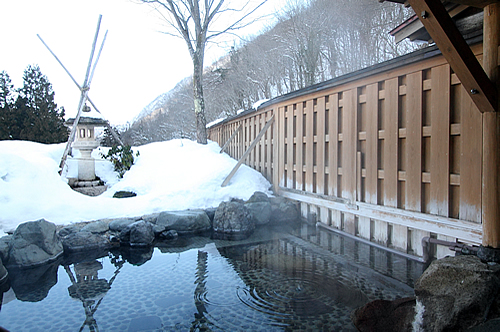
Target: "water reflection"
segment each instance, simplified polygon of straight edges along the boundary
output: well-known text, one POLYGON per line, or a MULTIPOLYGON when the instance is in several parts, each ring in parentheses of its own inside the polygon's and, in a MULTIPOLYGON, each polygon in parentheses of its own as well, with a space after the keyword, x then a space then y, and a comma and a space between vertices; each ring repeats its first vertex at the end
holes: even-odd
POLYGON ((180 238, 155 249, 122 248, 103 257, 77 261, 67 259, 62 263, 57 288, 57 265, 47 267, 32 275, 20 275, 15 288, 17 298, 37 301, 49 295, 37 309, 28 309, 15 299, 0 309, 0 321, 10 330, 48 329, 70 331, 96 331, 100 330, 141 331, 147 326, 152 331, 190 330, 195 331, 277 331, 302 329, 336 331, 350 331, 355 329, 349 319, 353 309, 375 299, 393 299, 413 294, 411 284, 419 274, 418 264, 336 234, 305 225, 290 233, 278 228, 256 230, 255 236, 242 241, 213 240, 205 237, 180 238), (24 319, 27 309, 31 311, 28 319, 24 319))
POLYGON ((110 289, 114 281, 125 261, 118 256, 110 254, 110 261, 116 268, 114 273, 108 282, 105 278, 99 278, 98 271, 103 269, 102 263, 96 260, 92 261, 73 264, 74 275, 70 265, 65 265, 64 268, 72 284, 68 288, 68 292, 70 297, 81 301, 85 312, 85 320, 79 330, 82 331, 86 325, 90 331, 98 331, 97 321, 95 320, 94 315, 102 301, 104 297, 110 289))

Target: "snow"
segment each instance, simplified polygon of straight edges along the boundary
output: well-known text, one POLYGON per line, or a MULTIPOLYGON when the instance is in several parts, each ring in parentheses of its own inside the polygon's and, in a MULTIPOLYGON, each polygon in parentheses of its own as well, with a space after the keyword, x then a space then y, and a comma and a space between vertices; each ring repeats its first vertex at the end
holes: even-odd
POLYGON ((77 155, 68 158, 67 166, 61 177, 58 173, 58 166, 66 144, 43 144, 25 141, 0 141, 0 235, 16 228, 18 224, 28 221, 43 218, 56 224, 63 224, 107 218, 126 217, 133 217, 156 212, 215 207, 232 198, 248 199, 255 191, 261 191, 270 195, 270 184, 261 174, 247 166, 242 165, 227 186, 223 188, 221 184, 237 162, 226 154, 220 154, 219 144, 212 142, 206 145, 201 145, 186 139, 170 140, 132 148, 140 153, 131 169, 125 174, 123 179, 119 179, 110 162, 101 158, 99 154, 108 152, 106 147, 94 150, 93 155, 96 160, 96 173, 110 188, 98 197, 89 197, 72 190, 67 184, 68 178, 77 177, 77 155), (138 196, 124 199, 112 198, 113 194, 120 190, 134 191, 138 196))

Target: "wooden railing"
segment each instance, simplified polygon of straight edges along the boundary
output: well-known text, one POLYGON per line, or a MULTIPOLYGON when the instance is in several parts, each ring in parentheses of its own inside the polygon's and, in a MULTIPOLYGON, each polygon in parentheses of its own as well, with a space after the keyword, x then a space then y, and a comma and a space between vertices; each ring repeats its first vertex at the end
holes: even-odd
MULTIPOLYGON (((436 50, 428 49, 383 64, 271 100, 252 112, 246 112, 225 121, 209 129, 209 138, 222 146, 241 125, 240 130, 226 148, 226 152, 236 159, 240 158, 269 119, 274 115, 275 123, 260 140, 245 160, 246 164, 262 173, 272 183, 277 194, 300 201, 303 216, 316 219, 327 226, 415 255, 422 255, 421 238, 428 236, 445 240, 476 244, 481 244, 481 202, 482 124, 481 115, 444 58, 436 50)), ((451 252, 445 248, 438 248, 436 254, 439 258, 451 252)), ((477 56, 481 56, 481 45, 472 47, 477 56)))

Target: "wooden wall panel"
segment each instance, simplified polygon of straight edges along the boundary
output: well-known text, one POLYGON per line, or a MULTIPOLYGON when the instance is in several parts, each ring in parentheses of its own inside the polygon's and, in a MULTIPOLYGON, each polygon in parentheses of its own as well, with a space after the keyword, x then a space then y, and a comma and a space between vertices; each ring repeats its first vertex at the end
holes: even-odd
POLYGON ((301 190, 303 189, 303 113, 303 103, 299 102, 296 106, 296 139, 295 137, 296 143, 296 147, 295 152, 296 150, 295 156, 296 155, 295 161, 296 163, 295 167, 296 171, 296 189, 301 190))
POLYGON ((326 107, 325 102, 325 97, 317 98, 317 116, 316 127, 317 125, 316 134, 317 139, 316 146, 316 170, 317 168, 316 177, 316 192, 319 194, 327 194, 327 190, 325 193, 325 124, 325 111, 326 107))
POLYGON ((405 206, 407 210, 420 212, 422 208, 422 204, 421 200, 422 194, 422 107, 422 72, 418 71, 407 76, 407 81, 406 96, 407 100, 406 119, 406 185, 405 206))
POLYGON ((482 168, 481 164, 482 158, 482 119, 481 114, 463 87, 460 91, 461 95, 461 143, 460 166, 460 200, 459 215, 460 219, 476 222, 481 222, 481 176, 482 168))
POLYGON ((384 206, 397 207, 398 187, 398 141, 399 137, 398 118, 398 102, 399 94, 398 77, 385 81, 385 93, 384 128, 384 206))
POLYGON ((435 214, 448 217, 449 179, 450 175, 449 168, 449 151, 450 129, 450 97, 449 93, 450 85, 450 69, 449 64, 437 67, 431 69, 431 158, 431 162, 430 171, 431 175, 430 192, 430 202, 429 209, 431 214, 435 214))
POLYGON ((351 89, 343 93, 342 128, 343 139, 342 144, 342 196, 354 204, 356 197, 356 163, 357 133, 356 129, 357 101, 357 89, 351 89))
POLYGON ((304 109, 305 115, 305 162, 305 191, 312 193, 313 191, 313 179, 314 175, 313 154, 313 146, 314 142, 313 131, 314 130, 313 123, 314 114, 313 113, 313 100, 307 100, 305 110, 304 109))
POLYGON ((294 118, 293 105, 288 105, 286 109, 287 109, 287 126, 288 130, 287 143, 287 158, 286 162, 287 166, 287 188, 294 188, 294 163, 293 159, 294 149, 294 128, 293 126, 294 122, 294 118))
MULTIPOLYGON (((278 146, 278 160, 284 160, 285 154, 285 141, 284 137, 285 119, 285 107, 278 107, 278 115, 277 119, 278 123, 278 131, 283 133, 279 139, 278 146)), ((285 186, 285 165, 281 162, 278 167, 278 174, 279 182, 280 186, 285 186)))
POLYGON ((366 168, 365 187, 365 202, 373 204, 377 204, 378 165, 378 113, 379 99, 378 82, 367 86, 366 91, 366 139, 365 170, 366 168))
POLYGON ((338 197, 338 191, 337 193, 338 183, 337 185, 338 177, 338 106, 338 94, 334 94, 329 96, 329 135, 328 154, 329 166, 328 195, 338 197))

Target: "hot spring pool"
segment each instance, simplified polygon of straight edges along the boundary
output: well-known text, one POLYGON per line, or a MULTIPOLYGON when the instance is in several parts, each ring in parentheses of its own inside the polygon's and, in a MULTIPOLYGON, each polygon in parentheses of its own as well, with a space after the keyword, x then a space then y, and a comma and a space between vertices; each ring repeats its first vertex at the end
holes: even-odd
POLYGON ((413 283, 423 271, 423 264, 367 245, 326 230, 305 224, 295 229, 261 228, 250 238, 243 241, 227 241, 198 237, 184 238, 150 250, 113 252, 106 256, 65 266, 60 262, 18 275, 15 282, 0 291, 0 326, 13 332, 22 331, 356 331, 349 317, 354 309, 376 299, 393 299, 413 295, 413 283))

